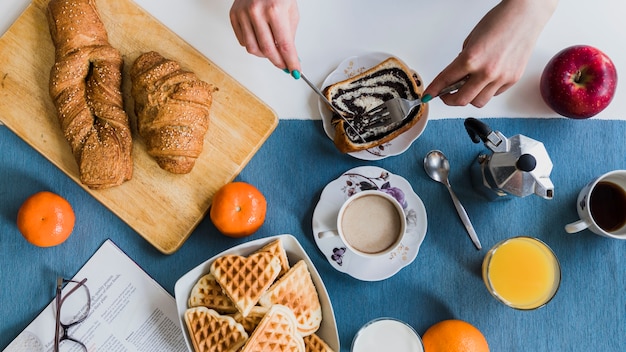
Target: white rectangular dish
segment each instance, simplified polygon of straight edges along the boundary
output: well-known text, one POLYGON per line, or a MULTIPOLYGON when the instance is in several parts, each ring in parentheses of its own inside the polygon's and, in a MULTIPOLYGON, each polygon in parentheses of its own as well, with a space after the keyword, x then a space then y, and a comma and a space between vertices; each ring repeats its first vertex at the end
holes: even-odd
POLYGON ((190 339, 184 320, 184 313, 187 309, 188 299, 191 291, 196 282, 204 275, 209 272, 210 265, 217 258, 223 255, 238 255, 247 256, 269 243, 277 239, 281 240, 291 266, 300 260, 304 260, 307 265, 311 275, 313 282, 316 286, 322 309, 322 320, 320 328, 316 333, 321 338, 335 351, 340 351, 340 346, 337 328, 334 313, 327 290, 317 270, 308 256, 296 238, 291 235, 285 234, 260 239, 244 243, 229 249, 218 254, 202 263, 181 277, 176 283, 174 288, 180 326, 183 332, 188 349, 193 352, 193 344, 190 339))

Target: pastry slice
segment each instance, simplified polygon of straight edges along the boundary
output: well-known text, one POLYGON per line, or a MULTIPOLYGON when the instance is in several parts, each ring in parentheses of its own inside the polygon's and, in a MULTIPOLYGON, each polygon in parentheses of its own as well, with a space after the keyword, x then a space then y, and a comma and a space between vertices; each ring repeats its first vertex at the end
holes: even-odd
POLYGON ((258 252, 247 257, 235 255, 227 255, 219 257, 211 264, 210 271, 224 291, 244 317, 248 315, 252 307, 256 305, 262 295, 276 279, 281 269, 280 263, 280 259, 268 252, 258 252))
POLYGON ((426 117, 426 105, 424 104, 414 109, 408 118, 396 123, 377 125, 372 125, 372 121, 364 114, 368 111, 388 100, 399 97, 413 100, 421 97, 424 89, 421 78, 400 60, 395 57, 391 57, 360 74, 328 86, 324 90, 324 94, 334 107, 342 113, 343 119, 336 115, 331 119, 335 130, 334 143, 341 152, 346 153, 364 150, 379 146, 392 140, 412 127, 421 119, 426 117), (348 120, 355 127, 356 131, 347 124, 344 119, 348 120))
POLYGON ((247 339, 248 335, 242 325, 237 323, 232 317, 219 315, 216 311, 203 307, 194 307, 186 310, 184 314, 185 323, 196 352, 237 352, 247 339))
POLYGON ((305 352, 305 347, 303 339, 297 331, 297 323, 292 311, 287 307, 280 305, 274 305, 269 310, 246 342, 241 352, 305 352))
POLYGON ((267 292, 262 295, 259 302, 262 306, 269 307, 273 305, 278 304, 286 306, 294 312, 297 322, 298 331, 303 337, 311 334, 318 330, 322 320, 322 310, 320 301, 314 284, 306 263, 300 259, 291 269, 269 288, 267 292))

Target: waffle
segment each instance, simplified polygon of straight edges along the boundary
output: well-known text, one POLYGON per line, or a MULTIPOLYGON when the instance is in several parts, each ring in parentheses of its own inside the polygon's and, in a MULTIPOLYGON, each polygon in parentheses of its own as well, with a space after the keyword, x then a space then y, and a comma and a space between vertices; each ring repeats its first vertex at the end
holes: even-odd
POLYGON ((280 277, 288 271, 290 267, 287 255, 280 239, 277 239, 260 248, 257 252, 262 252, 267 251, 280 258, 281 267, 281 271, 279 274, 280 277))
POLYGON ((262 294, 267 290, 277 277, 281 269, 280 263, 280 259, 268 252, 259 252, 246 257, 234 255, 227 255, 217 258, 211 265, 210 270, 224 291, 245 318, 250 311, 257 303, 262 294))
POLYGON ((232 316, 237 322, 241 324, 248 333, 251 334, 265 315, 268 312, 269 308, 260 306, 254 306, 249 313, 247 317, 243 317, 241 313, 238 312, 232 316))
POLYGON ((184 315, 185 322, 195 350, 197 352, 235 352, 246 342, 248 335, 241 324, 238 324, 232 317, 219 315, 216 311, 203 307, 196 307, 187 309, 184 315))
POLYGON ((303 336, 309 335, 318 330, 322 320, 322 313, 321 304, 306 263, 300 260, 284 275, 270 287, 266 293, 261 296, 259 302, 262 306, 269 307, 275 304, 285 305, 295 313, 299 333, 303 336))
POLYGON ((305 352, 335 352, 316 334, 312 334, 303 338, 305 345, 305 352))
POLYGON ((188 302, 188 308, 202 306, 215 310, 220 313, 236 313, 237 309, 234 304, 222 290, 220 285, 212 274, 206 274, 198 280, 192 289, 188 302))
POLYGON ((269 310, 252 334, 240 352, 305 352, 305 347, 303 339, 297 332, 297 322, 293 313, 289 308, 281 305, 274 305, 269 310))

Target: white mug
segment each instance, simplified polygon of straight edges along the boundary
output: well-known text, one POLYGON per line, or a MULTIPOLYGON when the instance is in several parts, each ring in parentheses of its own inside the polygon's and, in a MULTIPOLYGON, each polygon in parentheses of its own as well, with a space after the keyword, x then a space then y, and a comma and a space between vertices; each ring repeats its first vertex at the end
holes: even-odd
POLYGON ((391 252, 401 243, 406 231, 406 218, 401 204, 392 196, 384 192, 376 190, 369 190, 359 192, 351 196, 344 202, 339 211, 337 217, 336 228, 315 234, 320 238, 331 236, 338 236, 348 249, 358 255, 369 258, 379 257, 391 252))
POLYGON ((577 209, 580 220, 566 225, 565 230, 569 233, 575 233, 587 229, 599 235, 611 238, 622 239, 626 239, 626 170, 615 170, 602 175, 588 183, 580 192, 577 199, 577 209))

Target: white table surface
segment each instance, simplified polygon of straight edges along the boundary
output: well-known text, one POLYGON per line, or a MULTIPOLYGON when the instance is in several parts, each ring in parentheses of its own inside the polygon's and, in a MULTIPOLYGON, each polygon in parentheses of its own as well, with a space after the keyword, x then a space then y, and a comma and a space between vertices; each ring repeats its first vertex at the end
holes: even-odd
MULTIPOLYGON (((458 54, 465 37, 484 14, 499 1, 492 0, 473 1, 461 0, 433 1, 403 0, 386 1, 364 0, 340 1, 332 0, 301 0, 299 4, 301 18, 297 36, 297 45, 304 72, 318 85, 345 57, 378 51, 391 53, 399 57, 420 73, 427 84, 458 54)), ((565 47, 577 44, 593 45, 603 51, 614 61, 621 79, 626 73, 626 47, 623 42, 626 37, 626 2, 614 0, 561 0, 558 8, 540 37, 522 79, 505 93, 492 99, 486 107, 480 109, 472 107, 449 107, 437 100, 430 103, 429 119, 461 117, 558 117, 543 102, 539 93, 539 78, 544 66, 552 56, 565 47)), ((245 86, 274 109, 281 119, 320 119, 316 98, 302 80, 296 81, 264 59, 250 55, 238 44, 230 26, 228 14, 232 1, 204 0, 134 0, 141 6, 245 86)), ((29 4, 29 0, 1 0, 0 5, 0 33, 4 33, 29 4)), ((620 80, 614 101, 595 119, 626 119, 626 89, 620 80)))

